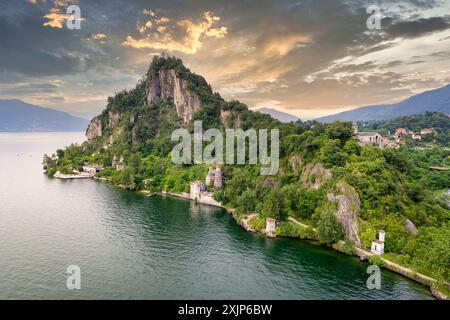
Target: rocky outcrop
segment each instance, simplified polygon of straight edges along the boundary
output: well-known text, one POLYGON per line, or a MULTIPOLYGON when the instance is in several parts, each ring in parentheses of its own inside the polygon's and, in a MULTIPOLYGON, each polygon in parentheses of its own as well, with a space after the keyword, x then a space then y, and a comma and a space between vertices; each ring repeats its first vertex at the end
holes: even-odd
POLYGON ((315 189, 319 189, 324 183, 332 177, 331 171, 325 168, 321 163, 313 164, 310 163, 303 167, 301 176, 301 180, 307 187, 315 189))
POLYGON ((175 105, 178 116, 182 118, 185 123, 192 119, 193 113, 200 109, 200 99, 197 94, 193 93, 187 88, 188 84, 186 80, 182 79, 177 75, 175 70, 162 69, 150 76, 147 94, 148 104, 157 103, 161 101, 165 101, 172 100, 175 105))
POLYGON ((302 165, 302 161, 300 157, 296 155, 289 157, 289 163, 293 172, 296 173, 298 172, 298 170, 301 166, 302 165))
POLYGON ((338 208, 336 215, 338 219, 342 224, 345 232, 349 239, 353 241, 354 245, 358 247, 362 247, 362 243, 360 239, 358 234, 359 228, 358 216, 360 209, 360 201, 359 196, 355 189, 347 183, 343 182, 339 182, 336 186, 341 194, 337 195, 330 193, 327 196, 328 200, 337 202, 338 208))
POLYGON ((132 140, 132 144, 133 146, 137 144, 138 142, 138 127, 134 126, 133 127, 131 132, 132 140))
POLYGON ((231 112, 228 110, 220 110, 220 114, 221 124, 225 127, 226 127, 228 120, 229 115, 230 117, 231 112))
POLYGON ((241 124, 241 115, 238 113, 234 113, 229 110, 222 110, 224 109, 220 110, 220 114, 221 124, 226 128, 231 128, 236 129, 240 128, 241 124))
POLYGON ((108 120, 109 128, 113 128, 121 119, 122 118, 122 114, 118 112, 108 111, 108 120))
POLYGON ((102 136, 102 125, 101 118, 102 117, 98 116, 91 121, 86 132, 86 136, 88 140, 89 141, 90 141, 98 137, 102 136))
POLYGON ((418 234, 418 231, 416 227, 412 221, 408 219, 405 219, 405 226, 409 233, 414 235, 418 234))

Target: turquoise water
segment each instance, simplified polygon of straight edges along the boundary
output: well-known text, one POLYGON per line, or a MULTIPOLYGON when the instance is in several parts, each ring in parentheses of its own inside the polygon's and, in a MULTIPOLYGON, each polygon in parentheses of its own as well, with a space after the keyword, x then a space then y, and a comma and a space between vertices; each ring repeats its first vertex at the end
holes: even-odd
POLYGON ((42 154, 55 152, 56 148, 83 139, 82 134, 0 134, 0 299, 432 299, 428 289, 396 274, 382 270, 382 290, 368 290, 366 286, 368 264, 360 262, 356 259, 303 242, 289 239, 268 239, 244 232, 224 210, 177 199, 161 197, 147 197, 124 191, 94 180, 63 181, 46 177, 41 170, 42 154), (78 265, 81 269, 81 290, 67 290, 65 269, 70 265, 78 265))

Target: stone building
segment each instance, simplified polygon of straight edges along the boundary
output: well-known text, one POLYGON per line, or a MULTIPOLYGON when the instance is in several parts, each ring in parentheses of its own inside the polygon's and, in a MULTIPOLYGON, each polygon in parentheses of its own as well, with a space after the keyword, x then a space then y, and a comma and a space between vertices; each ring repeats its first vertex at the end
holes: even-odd
POLYGON ((114 157, 112 161, 112 167, 119 171, 125 169, 126 165, 124 161, 124 159, 123 155, 121 155, 120 160, 117 160, 117 156, 115 154, 114 157))
POLYGON ((375 132, 359 132, 357 136, 358 139, 361 145, 374 145, 379 147, 382 148, 384 147, 384 143, 383 145, 384 140, 382 136, 379 133, 375 132))
POLYGON ((222 187, 222 172, 219 166, 217 166, 215 170, 211 167, 210 167, 206 176, 206 185, 209 186, 213 185, 215 188, 219 188, 222 187))

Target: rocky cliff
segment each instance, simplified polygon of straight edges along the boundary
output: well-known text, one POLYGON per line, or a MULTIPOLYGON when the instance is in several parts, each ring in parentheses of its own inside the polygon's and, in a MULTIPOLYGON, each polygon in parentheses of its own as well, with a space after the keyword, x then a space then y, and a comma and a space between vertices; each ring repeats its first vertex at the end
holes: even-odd
POLYGON ((92 120, 91 121, 87 129, 86 134, 87 139, 90 141, 98 137, 102 136, 102 129, 101 116, 97 116, 92 120))
MULTIPOLYGON (((173 103, 177 115, 182 119, 184 123, 188 123, 192 118, 193 114, 200 109, 201 103, 200 97, 188 89, 188 81, 180 77, 174 69, 167 69, 163 68, 148 75, 147 81, 144 81, 144 99, 145 103, 142 105, 132 105, 131 108, 123 108, 121 104, 117 106, 109 105, 103 113, 92 120, 86 132, 86 136, 89 141, 102 136, 106 129, 113 130, 124 117, 125 113, 140 108, 148 108, 159 103, 164 102, 173 103)), ((133 144, 137 143, 137 137, 139 130, 138 125, 131 128, 131 135, 133 144)), ((135 116, 132 111, 130 116, 130 124, 134 124, 135 116)))
POLYGON ((147 152, 151 149, 157 149, 167 151, 170 146, 170 138, 173 130, 180 128, 191 128, 194 117, 202 119, 205 130, 209 128, 233 128, 248 127, 252 124, 259 121, 269 127, 271 122, 278 122, 269 116, 249 111, 247 106, 237 101, 226 102, 218 93, 214 93, 211 87, 203 77, 192 72, 184 66, 182 61, 175 57, 155 56, 144 78, 140 80, 134 89, 121 91, 108 98, 107 106, 103 112, 92 120, 86 132, 87 139, 96 147, 100 145, 115 149, 140 148, 147 152))
POLYGON ((200 109, 201 102, 199 96, 189 90, 187 81, 179 77, 174 69, 161 69, 150 76, 147 92, 147 100, 148 104, 157 103, 164 101, 172 100, 176 108, 178 116, 182 118, 185 123, 192 119, 193 114, 200 109))
POLYGON ((333 176, 330 170, 325 168, 321 163, 314 164, 309 163, 302 168, 302 172, 300 178, 303 184, 309 188, 318 189, 327 181, 333 176))
POLYGON ((359 228, 358 216, 360 209, 360 201, 359 196, 355 189, 347 183, 343 182, 339 182, 336 186, 339 191, 339 195, 330 192, 327 196, 328 200, 337 202, 338 208, 336 215, 338 219, 342 224, 345 232, 348 237, 357 247, 361 247, 362 243, 360 239, 358 234, 359 228))

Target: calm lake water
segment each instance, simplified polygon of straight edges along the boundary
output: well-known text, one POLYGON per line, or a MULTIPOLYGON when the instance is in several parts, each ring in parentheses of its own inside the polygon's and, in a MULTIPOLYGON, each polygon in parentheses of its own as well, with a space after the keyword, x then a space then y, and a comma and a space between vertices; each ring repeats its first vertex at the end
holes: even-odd
POLYGON ((428 289, 393 273, 382 270, 382 290, 370 290, 365 287, 368 265, 353 258, 300 241, 285 239, 272 240, 248 233, 241 229, 224 210, 195 204, 188 201, 162 197, 147 197, 120 190, 101 182, 90 180, 64 181, 48 178, 42 173, 41 164, 42 156, 70 143, 84 140, 82 133, 0 134, 0 299, 431 299, 428 289), (66 267, 77 264, 81 269, 81 290, 73 291, 66 289, 66 267))

